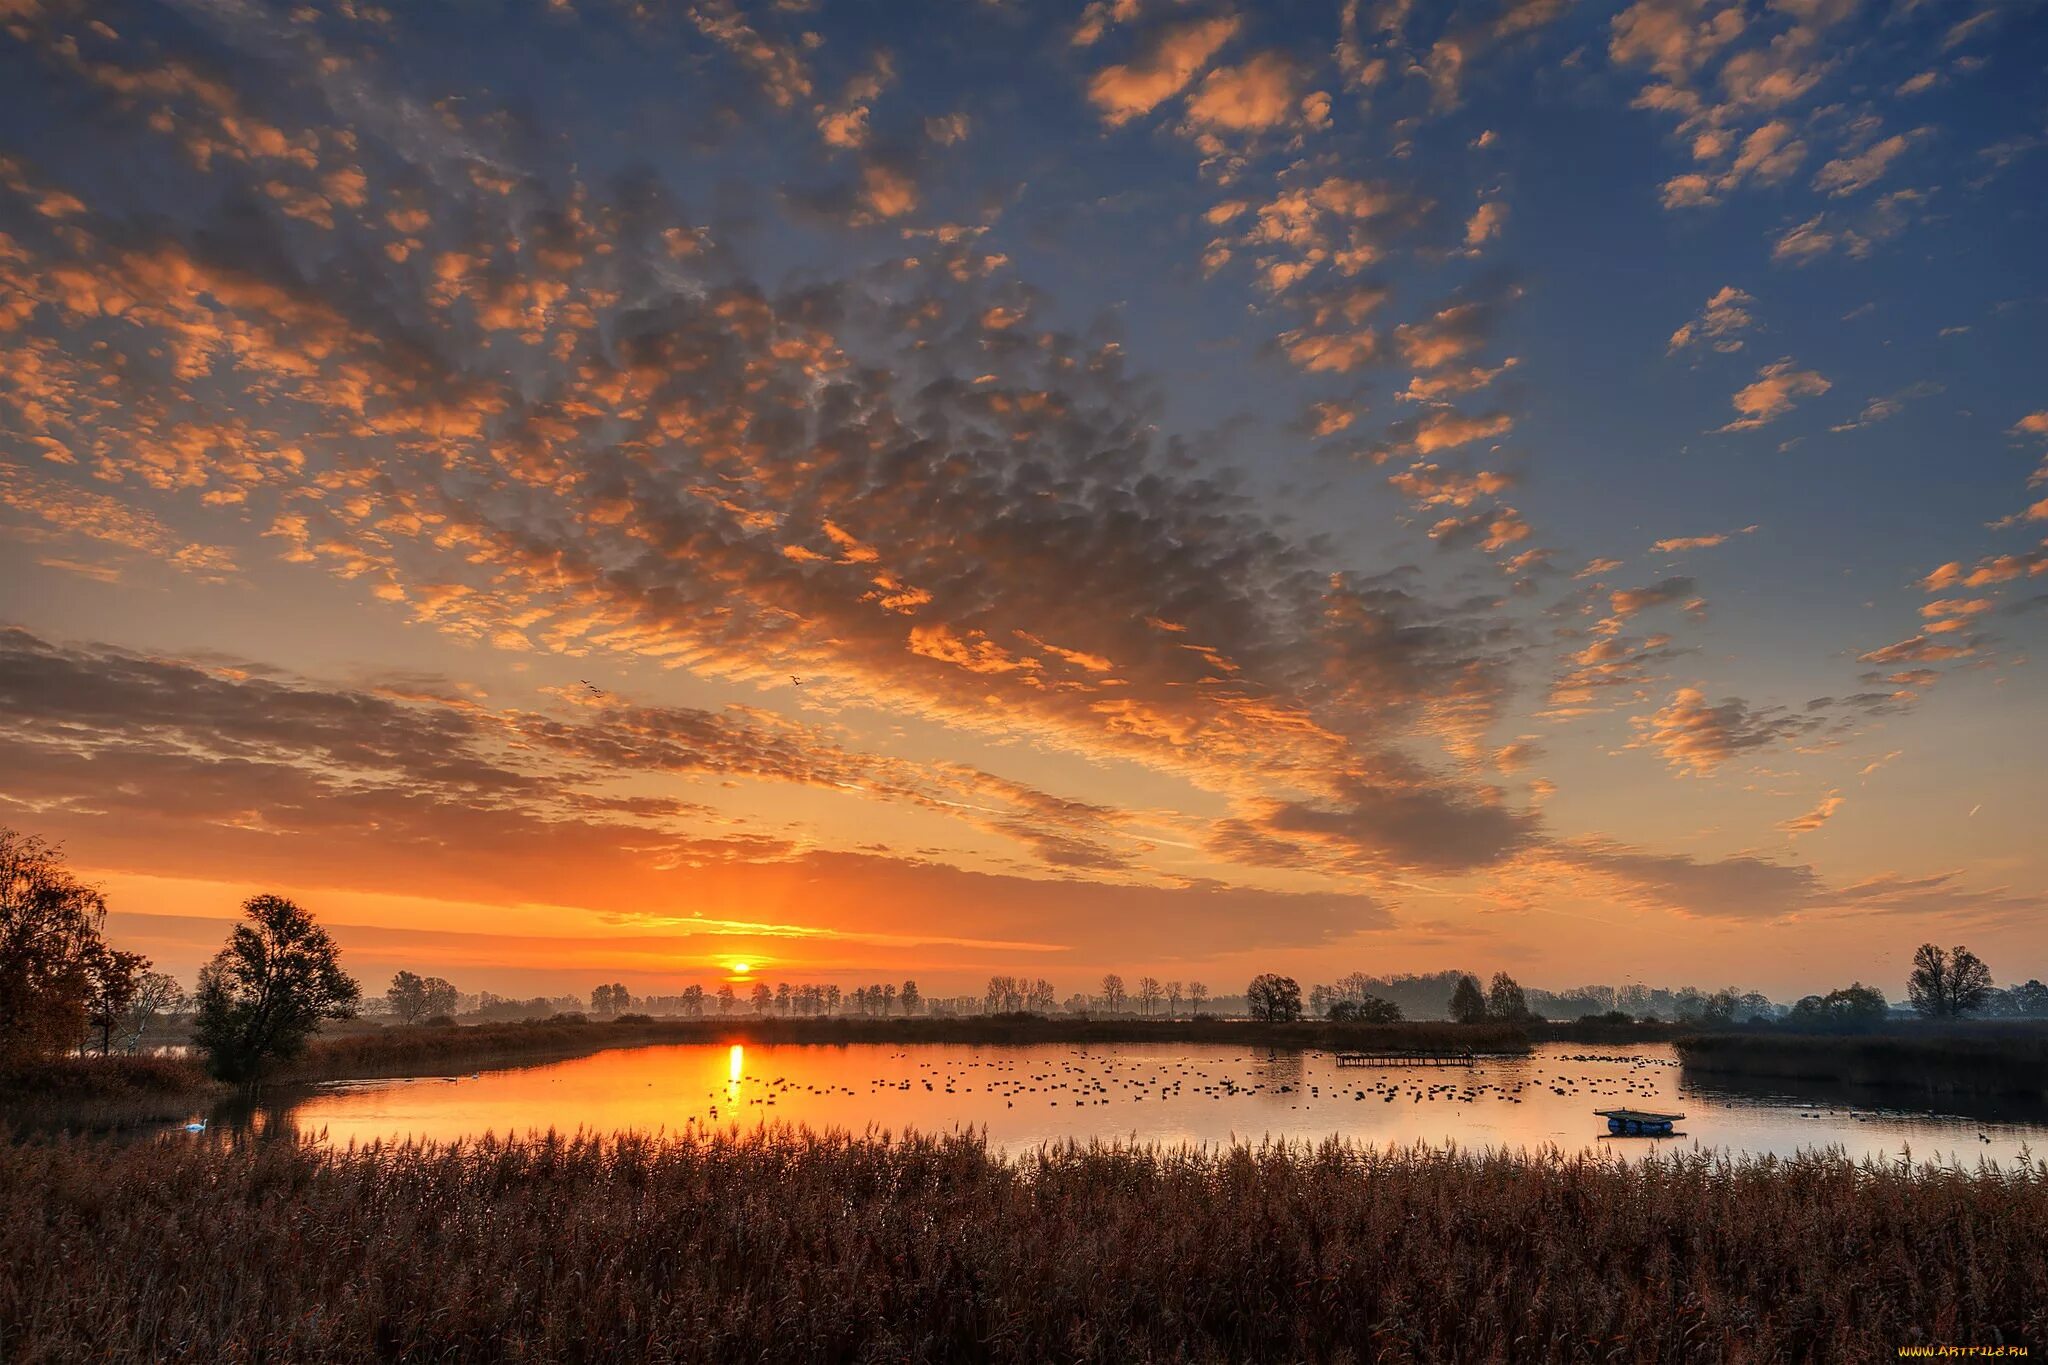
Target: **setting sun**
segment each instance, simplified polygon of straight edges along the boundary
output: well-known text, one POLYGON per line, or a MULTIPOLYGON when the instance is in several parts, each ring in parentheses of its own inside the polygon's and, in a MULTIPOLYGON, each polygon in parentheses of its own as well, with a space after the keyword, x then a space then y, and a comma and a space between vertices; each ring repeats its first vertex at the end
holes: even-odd
POLYGON ((732 965, 731 969, 735 975, 745 975, 749 973, 751 969, 750 964, 743 962, 737 962, 732 965))

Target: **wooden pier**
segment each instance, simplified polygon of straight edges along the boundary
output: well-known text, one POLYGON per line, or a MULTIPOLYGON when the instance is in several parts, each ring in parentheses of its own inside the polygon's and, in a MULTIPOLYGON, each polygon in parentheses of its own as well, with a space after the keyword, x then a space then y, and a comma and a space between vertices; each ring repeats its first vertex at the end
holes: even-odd
POLYGON ((1475 1053, 1469 1050, 1461 1051, 1429 1049, 1410 1049, 1404 1050, 1346 1051, 1335 1054, 1338 1067, 1371 1066, 1411 1067, 1416 1066, 1460 1066, 1469 1067, 1475 1064, 1475 1053))

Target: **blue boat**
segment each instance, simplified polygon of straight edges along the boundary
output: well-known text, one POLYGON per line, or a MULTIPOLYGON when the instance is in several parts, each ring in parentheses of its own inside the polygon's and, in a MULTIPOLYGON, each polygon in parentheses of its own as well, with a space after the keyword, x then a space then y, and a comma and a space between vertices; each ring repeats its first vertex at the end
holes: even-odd
POLYGON ((1607 1119, 1608 1136, 1640 1136, 1663 1137, 1676 1135, 1673 1125, 1685 1115, 1626 1108, 1595 1110, 1596 1115, 1607 1119))

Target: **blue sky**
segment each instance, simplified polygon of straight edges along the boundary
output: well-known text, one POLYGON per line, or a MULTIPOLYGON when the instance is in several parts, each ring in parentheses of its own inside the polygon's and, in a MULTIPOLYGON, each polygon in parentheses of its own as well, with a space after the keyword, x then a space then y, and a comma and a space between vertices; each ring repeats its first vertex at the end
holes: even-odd
POLYGON ((918 969, 967 981, 1029 953, 1036 973, 1508 964, 1545 980, 1636 972, 1792 990, 1892 972, 1919 939, 1969 937, 2006 974, 2039 974, 2041 685, 2029 659, 2048 617, 2043 227, 2048 21, 2036 6, 1815 0, 995 4, 591 3, 272 7, 229 0, 107 7, 25 0, 0 46, 0 548, 9 823, 64 839, 168 961, 200 952, 186 925, 260 885, 302 893, 394 962, 459 950, 474 975, 534 982, 664 935, 630 966, 678 982, 736 953, 818 975, 918 969))

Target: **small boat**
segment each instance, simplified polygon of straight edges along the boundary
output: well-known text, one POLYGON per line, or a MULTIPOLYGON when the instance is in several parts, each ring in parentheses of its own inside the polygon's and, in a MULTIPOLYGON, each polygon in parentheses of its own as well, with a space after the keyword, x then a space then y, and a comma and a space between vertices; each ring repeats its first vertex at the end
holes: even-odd
POLYGON ((1596 1115, 1607 1119, 1608 1136, 1675 1136, 1673 1124, 1686 1115, 1627 1108, 1595 1110, 1596 1115))

